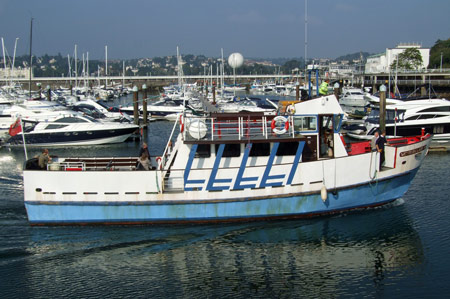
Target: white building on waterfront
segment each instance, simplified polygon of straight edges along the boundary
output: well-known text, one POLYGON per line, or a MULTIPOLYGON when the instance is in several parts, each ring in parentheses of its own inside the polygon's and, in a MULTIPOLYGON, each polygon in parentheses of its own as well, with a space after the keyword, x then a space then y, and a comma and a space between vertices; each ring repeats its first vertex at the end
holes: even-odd
POLYGON ((430 48, 422 48, 420 44, 414 43, 401 43, 395 48, 387 48, 385 53, 369 56, 366 63, 365 68, 365 73, 386 73, 390 72, 390 66, 397 56, 404 51, 409 48, 417 48, 421 54, 423 62, 419 69, 425 69, 428 67, 430 55, 430 48))
POLYGON ((30 68, 15 68, 12 70, 9 68, 3 69, 5 68, 0 68, 0 78, 1 80, 20 79, 29 79, 29 74, 30 76, 29 69, 30 68))

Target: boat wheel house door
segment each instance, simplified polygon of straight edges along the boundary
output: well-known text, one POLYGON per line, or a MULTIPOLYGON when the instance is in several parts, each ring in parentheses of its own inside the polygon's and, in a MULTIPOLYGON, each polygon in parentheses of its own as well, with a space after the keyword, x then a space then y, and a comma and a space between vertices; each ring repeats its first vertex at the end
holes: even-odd
POLYGON ((319 150, 320 148, 319 157, 321 159, 326 158, 330 158, 334 157, 334 119, 333 115, 319 115, 319 150))

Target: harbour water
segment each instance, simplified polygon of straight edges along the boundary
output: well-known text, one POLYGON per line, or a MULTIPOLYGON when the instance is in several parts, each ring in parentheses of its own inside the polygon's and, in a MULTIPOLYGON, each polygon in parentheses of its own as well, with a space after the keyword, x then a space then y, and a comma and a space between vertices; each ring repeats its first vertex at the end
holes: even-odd
MULTIPOLYGON (((23 199, 22 165, 25 157, 22 148, 8 149, 3 147, 0 151, 0 298, 55 298, 64 297, 93 298, 165 298, 178 297, 196 298, 209 297, 257 298, 315 297, 443 297, 450 295, 450 261, 448 257, 450 242, 449 193, 450 155, 433 153, 427 156, 412 185, 404 197, 386 207, 338 215, 304 220, 246 223, 225 225, 161 226, 144 226, 32 227, 28 224, 23 199)), ((121 144, 104 146, 50 149, 51 155, 66 156, 136 156, 140 142, 127 142, 121 144)), ((151 155, 158 155, 162 153, 172 126, 168 121, 152 122, 144 138, 149 141, 151 155)), ((39 149, 29 149, 29 156, 38 154, 39 149)))

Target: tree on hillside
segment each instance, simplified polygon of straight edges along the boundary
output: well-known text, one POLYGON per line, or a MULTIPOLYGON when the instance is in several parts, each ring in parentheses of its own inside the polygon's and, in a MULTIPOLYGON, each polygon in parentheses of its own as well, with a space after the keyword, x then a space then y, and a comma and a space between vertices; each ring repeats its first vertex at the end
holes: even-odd
POLYGON ((431 49, 430 52, 430 60, 429 67, 437 69, 440 68, 441 64, 441 57, 442 59, 442 67, 445 68, 450 68, 450 39, 446 39, 448 40, 438 40, 435 44, 431 49))
POLYGON ((296 60, 289 60, 282 65, 281 70, 286 74, 291 74, 294 69, 302 69, 304 68, 304 64, 300 61, 296 60))
POLYGON ((423 60, 420 51, 416 48, 408 48, 397 56, 397 57, 392 63, 390 67, 392 69, 400 69, 415 70, 420 68, 423 62, 423 60))

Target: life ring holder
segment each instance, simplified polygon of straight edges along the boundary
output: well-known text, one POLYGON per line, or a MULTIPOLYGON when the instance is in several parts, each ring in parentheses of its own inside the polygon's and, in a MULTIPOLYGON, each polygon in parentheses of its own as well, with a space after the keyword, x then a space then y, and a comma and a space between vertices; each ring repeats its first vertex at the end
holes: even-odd
POLYGON ((179 118, 180 126, 180 132, 183 133, 184 131, 184 129, 183 116, 184 115, 180 114, 180 120, 179 118))
POLYGON ((272 120, 271 125, 272 132, 278 135, 285 134, 289 129, 289 120, 286 118, 282 116, 277 116, 272 120), (281 129, 277 127, 277 123, 284 123, 284 125, 282 129, 281 129))
POLYGON ((162 170, 162 157, 158 156, 157 158, 156 156, 156 161, 158 165, 157 168, 160 170, 162 170))

